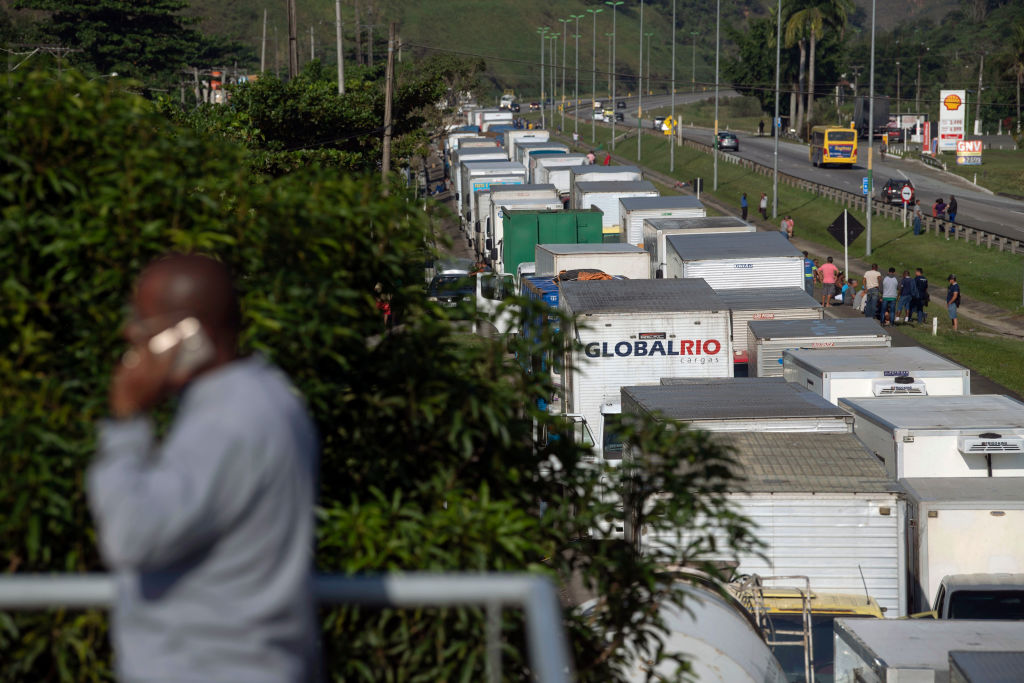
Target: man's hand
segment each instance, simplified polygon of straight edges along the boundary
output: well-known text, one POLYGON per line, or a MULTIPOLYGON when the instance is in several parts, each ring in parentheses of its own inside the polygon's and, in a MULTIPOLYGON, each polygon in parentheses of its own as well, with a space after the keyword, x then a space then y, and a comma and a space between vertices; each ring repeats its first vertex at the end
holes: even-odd
POLYGON ((113 373, 109 397, 111 413, 116 419, 124 419, 149 410, 159 404, 169 395, 171 388, 171 370, 179 349, 177 347, 158 355, 151 352, 146 344, 137 344, 127 351, 113 373))

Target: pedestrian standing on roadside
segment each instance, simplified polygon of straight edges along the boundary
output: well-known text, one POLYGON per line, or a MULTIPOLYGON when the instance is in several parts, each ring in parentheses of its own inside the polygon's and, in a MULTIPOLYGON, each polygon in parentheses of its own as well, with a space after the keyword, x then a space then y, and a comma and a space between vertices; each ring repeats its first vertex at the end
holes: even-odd
POLYGON ((913 235, 920 235, 922 231, 922 224, 923 214, 919 200, 915 199, 913 210, 913 235))
POLYGON ((894 322, 898 324, 901 320, 901 312, 903 322, 911 323, 910 314, 910 309, 913 298, 916 298, 916 290, 914 280, 910 275, 909 271, 904 270, 902 276, 899 287, 899 295, 896 308, 896 316, 894 322))
POLYGON ((827 307, 831 306, 832 298, 836 292, 836 284, 839 271, 833 262, 833 257, 829 256, 826 263, 819 267, 818 271, 820 275, 823 287, 822 306, 827 307))
POLYGON ((763 137, 764 133, 764 127, 765 125, 763 119, 759 121, 758 131, 758 135, 759 137, 763 137))
POLYGON ((815 271, 815 263, 811 260, 807 251, 803 251, 804 277, 804 282, 805 290, 808 295, 813 297, 814 293, 815 271))
POLYGON ((759 203, 759 209, 762 216, 762 219, 767 220, 767 197, 766 193, 762 192, 759 203))
POLYGON ((954 274, 950 274, 947 279, 949 284, 947 291, 947 295, 946 300, 948 312, 952 323, 953 330, 958 332, 958 309, 961 301, 960 292, 960 287, 954 274))
POLYGON ((782 222, 781 226, 783 233, 787 238, 791 240, 793 236, 794 230, 794 222, 790 215, 787 215, 782 222))
POLYGON ((955 234, 955 230, 956 216, 958 212, 958 205, 956 199, 951 194, 950 200, 946 208, 948 219, 951 224, 948 229, 948 235, 950 236, 955 234))
POLYGON ((747 220, 748 212, 748 204, 747 197, 746 193, 742 193, 740 205, 742 218, 744 221, 747 220))
POLYGON ((588 164, 592 165, 594 164, 596 160, 596 156, 595 152, 592 150, 587 153, 586 157, 588 161, 588 164))
POLYGON ((877 264, 873 263, 870 270, 865 272, 863 277, 866 293, 864 311, 865 317, 878 317, 879 301, 879 288, 882 275, 878 270, 877 264))
POLYGON ((896 320, 896 306, 899 290, 899 280, 896 276, 896 272, 894 267, 890 267, 887 274, 882 281, 882 308, 881 317, 883 326, 890 324, 885 322, 887 316, 893 325, 896 320))
POLYGON ((605 166, 610 166, 611 164, 611 157, 610 153, 606 153, 606 156, 604 157, 603 164, 605 166))
POLYGON ((579 135, 577 131, 574 131, 572 135, 573 137, 573 145, 577 147, 579 140, 579 135))
POLYGON ((918 324, 923 324, 925 320, 924 308, 929 300, 928 287, 928 281, 920 267, 915 270, 914 285, 914 293, 916 293, 916 298, 912 298, 911 303, 911 315, 913 316, 916 310, 918 324))

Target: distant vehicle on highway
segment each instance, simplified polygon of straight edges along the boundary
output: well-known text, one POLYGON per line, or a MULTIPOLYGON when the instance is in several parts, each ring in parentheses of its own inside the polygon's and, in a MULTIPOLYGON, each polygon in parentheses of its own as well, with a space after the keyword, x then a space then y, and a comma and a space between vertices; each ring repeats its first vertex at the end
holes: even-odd
POLYGON ((614 115, 614 110, 610 108, 606 108, 602 111, 606 121, 610 121, 614 115))
POLYGON ((625 109, 626 105, 624 100, 619 100, 615 106, 619 109, 625 109))
POLYGON ((903 128, 896 126, 887 127, 882 131, 887 137, 889 144, 898 144, 904 142, 904 134, 905 132, 903 128))
POLYGON ((659 116, 654 118, 654 129, 661 130, 663 126, 665 120, 665 116, 659 116))
POLYGON ((510 106, 511 111, 517 113, 521 111, 521 105, 517 102, 513 102, 510 106))
POLYGON ((623 122, 624 122, 624 113, 622 112, 615 112, 614 116, 616 121, 623 122))
POLYGON ((606 119, 602 110, 595 108, 593 111, 593 119, 597 121, 605 121, 606 119))
POLYGON ((535 101, 529 104, 529 107, 530 111, 536 111, 540 109, 540 103, 535 101))
POLYGON ((737 136, 733 133, 726 131, 719 131, 718 135, 717 146, 719 150, 726 150, 726 149, 738 152, 739 150, 739 144, 737 136))
POLYGON ((808 147, 809 159, 813 166, 835 165, 851 167, 857 162, 858 143, 856 130, 850 128, 835 126, 814 126, 811 132, 811 139, 808 147))
POLYGON ((880 200, 889 204, 902 205, 902 191, 904 187, 909 187, 913 193, 908 203, 912 204, 917 195, 912 182, 908 179, 902 178, 894 178, 888 180, 882 187, 880 193, 880 200))

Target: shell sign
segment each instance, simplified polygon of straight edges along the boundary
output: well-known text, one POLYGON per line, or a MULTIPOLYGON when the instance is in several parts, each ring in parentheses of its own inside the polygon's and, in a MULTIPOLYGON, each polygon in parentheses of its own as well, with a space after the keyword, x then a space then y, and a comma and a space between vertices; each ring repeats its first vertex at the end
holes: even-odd
POLYGON ((955 151, 958 143, 964 139, 966 127, 966 108, 965 104, 966 90, 942 90, 940 94, 940 106, 938 126, 938 151, 955 151))
POLYGON ((957 93, 953 92, 945 96, 942 101, 945 108, 949 111, 957 111, 963 104, 963 100, 957 93))

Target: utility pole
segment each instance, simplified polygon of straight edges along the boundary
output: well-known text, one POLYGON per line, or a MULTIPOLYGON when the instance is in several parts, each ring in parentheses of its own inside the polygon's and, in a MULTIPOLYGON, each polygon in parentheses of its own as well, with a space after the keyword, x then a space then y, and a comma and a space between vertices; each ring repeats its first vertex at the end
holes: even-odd
POLYGON ((545 80, 544 71, 545 45, 546 35, 549 30, 549 27, 538 27, 536 30, 541 39, 540 86, 540 101, 539 106, 542 117, 542 129, 546 129, 545 110, 545 80))
POLYGON ((559 19, 563 27, 562 43, 563 47, 562 54, 561 83, 561 103, 560 107, 561 115, 561 130, 565 130, 564 120, 565 112, 565 88, 566 66, 567 32, 567 26, 573 19, 564 19, 559 19))
POLYGON ((592 107, 591 119, 592 125, 592 143, 596 143, 596 124, 595 115, 596 90, 596 20, 596 15, 602 11, 602 8, 593 9, 591 8, 586 11, 591 14, 593 18, 592 67, 592 89, 591 93, 592 107))
POLYGON ((638 163, 641 159, 642 145, 642 110, 643 88, 643 79, 644 35, 643 30, 644 8, 644 0, 640 0, 640 14, 639 27, 640 31, 638 77, 637 85, 638 93, 638 108, 637 119, 638 123, 637 140, 637 157, 638 163))
POLYGON ((672 7, 672 22, 671 26, 672 38, 671 58, 672 62, 671 75, 671 112, 670 116, 673 122, 671 129, 672 136, 670 142, 670 173, 674 172, 674 150, 677 143, 676 138, 676 133, 677 127, 675 106, 676 78, 676 0, 673 0, 672 7))
POLYGON ((390 162, 392 127, 392 109, 394 78, 394 48, 396 32, 396 25, 393 21, 389 27, 388 50, 386 68, 386 88, 383 143, 382 148, 382 193, 388 194, 387 182, 390 169, 390 162))
POLYGON ((356 64, 360 65, 364 63, 363 59, 359 4, 359 0, 354 0, 354 34, 355 42, 356 64))
POLYGON ((315 45, 314 28, 311 24, 310 29, 310 61, 313 61, 315 58, 315 45))
POLYGON ((866 256, 871 256, 872 218, 873 168, 874 114, 874 108, 875 38, 876 0, 872 0, 871 27, 871 34, 870 47, 871 51, 869 85, 869 111, 868 140, 869 144, 868 155, 868 191, 866 197, 866 256))
POLYGON ((550 83, 551 95, 550 99, 551 101, 550 116, 552 125, 555 126, 555 102, 557 95, 557 76, 555 67, 557 63, 557 49, 556 42, 558 38, 558 34, 552 32, 548 37, 551 42, 549 57, 551 66, 550 72, 551 85, 550 83))
POLYGON ((915 94, 915 113, 920 115, 921 111, 920 99, 921 87, 921 66, 923 53, 921 49, 922 47, 924 52, 927 52, 930 48, 924 47, 922 43, 919 47, 919 52, 917 62, 917 76, 915 94))
POLYGON ((781 51, 781 0, 777 0, 776 58, 776 66, 774 100, 774 116, 772 124, 774 139, 773 170, 773 188, 772 213, 773 219, 778 217, 778 180, 779 158, 779 139, 781 126, 780 113, 780 79, 781 63, 780 59, 781 51))
POLYGON ((716 47, 715 70, 715 101, 714 130, 713 185, 713 189, 717 191, 718 187, 718 150, 719 102, 719 67, 720 45, 720 4, 721 0, 717 0, 716 5, 716 47))
POLYGON ((695 48, 696 38, 700 33, 697 31, 690 31, 692 46, 691 73, 691 92, 696 93, 695 78, 695 48))
POLYGON ((260 70, 261 74, 265 71, 266 58, 267 22, 268 11, 265 7, 263 18, 261 50, 260 70))
POLYGON ((981 125, 981 117, 980 113, 981 105, 982 86, 983 72, 985 52, 981 52, 980 57, 978 77, 978 86, 976 100, 975 130, 974 134, 978 135, 982 134, 981 125))
POLYGON ((289 40, 289 48, 288 52, 289 62, 289 79, 295 78, 298 74, 297 28, 295 0, 287 0, 289 40))
POLYGON ((575 43, 575 62, 574 109, 574 132, 578 139, 579 95, 578 83, 579 79, 579 39, 581 36, 579 32, 579 19, 585 17, 584 13, 577 15, 570 15, 576 20, 574 37, 575 43))
POLYGON ((652 95, 651 84, 651 74, 650 57, 651 39, 655 32, 648 32, 643 35, 647 38, 647 62, 646 66, 647 70, 647 89, 646 91, 648 95, 652 95))
POLYGON ((338 84, 338 94, 344 94, 344 68, 343 45, 343 26, 341 18, 341 0, 336 0, 335 4, 336 16, 336 42, 337 62, 338 84))
POLYGON ((896 60, 897 80, 897 114, 901 113, 901 73, 900 62, 896 60))
POLYGON ((611 149, 615 151, 615 120, 616 94, 615 61, 617 44, 616 7, 624 3, 624 0, 605 0, 605 4, 612 6, 613 26, 612 37, 611 66, 610 70, 611 78, 611 95, 613 111, 611 126, 611 149))

